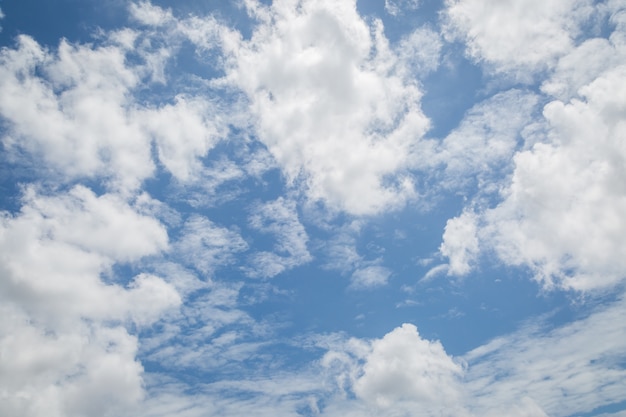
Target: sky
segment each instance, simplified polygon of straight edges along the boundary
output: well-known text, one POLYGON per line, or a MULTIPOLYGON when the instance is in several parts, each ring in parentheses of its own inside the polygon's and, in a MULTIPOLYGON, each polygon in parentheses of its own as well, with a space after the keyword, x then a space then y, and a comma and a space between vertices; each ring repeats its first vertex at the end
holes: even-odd
POLYGON ((27 417, 236 417, 240 416, 411 417, 626 417, 626 3, 622 0, 0 0, 0 415, 27 417))

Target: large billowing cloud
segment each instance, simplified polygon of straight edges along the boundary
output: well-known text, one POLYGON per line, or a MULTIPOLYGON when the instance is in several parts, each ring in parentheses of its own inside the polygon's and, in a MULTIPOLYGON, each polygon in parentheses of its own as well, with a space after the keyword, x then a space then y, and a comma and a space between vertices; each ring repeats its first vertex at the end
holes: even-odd
POLYGON ((133 405, 143 397, 142 366, 135 358, 138 349, 136 336, 129 333, 125 325, 144 326, 156 321, 163 312, 180 304, 181 300, 176 290, 159 277, 145 273, 138 274, 128 284, 118 283, 111 267, 116 263, 134 262, 145 256, 156 254, 167 248, 167 234, 159 222, 138 213, 128 203, 113 195, 95 196, 89 189, 79 186, 62 195, 45 196, 32 189, 26 190, 21 211, 14 215, 3 212, 0 230, 0 282, 1 294, 0 349, 3 353, 0 360, 3 399, 0 403, 1 414, 31 416, 51 415, 66 416, 100 415, 133 405))
POLYGON ((581 291, 610 288, 624 279, 624 242, 621 237, 626 230, 622 215, 626 202, 626 190, 623 186, 625 150, 623 146, 626 104, 624 87, 625 65, 623 10, 613 4, 610 21, 614 29, 609 39, 591 39, 575 47, 566 48, 555 62, 555 70, 542 87, 547 94, 554 94, 543 107, 542 117, 527 125, 518 127, 519 135, 525 139, 525 145, 513 158, 514 168, 510 182, 500 185, 501 202, 495 208, 485 210, 483 205, 476 203, 473 209, 449 221, 441 251, 450 258, 454 273, 463 274, 469 272, 469 262, 479 253, 478 246, 486 250, 494 250, 503 262, 510 265, 527 266, 533 270, 536 278, 547 287, 559 287, 581 291), (594 53, 607 58, 600 67, 595 60, 580 57, 593 46, 594 53), (467 233, 459 240, 461 230, 467 233))
POLYGON ((356 11, 356 1, 310 1, 278 1, 267 7, 255 2, 248 2, 251 11, 259 20, 250 40, 241 40, 233 44, 227 43, 227 81, 245 92, 249 99, 257 136, 267 146, 282 168, 290 183, 302 181, 310 199, 324 201, 330 208, 345 210, 354 214, 370 214, 401 205, 415 194, 413 182, 408 172, 413 160, 417 143, 430 124, 419 107, 421 93, 414 79, 408 78, 399 55, 390 47, 379 23, 367 24, 356 11))

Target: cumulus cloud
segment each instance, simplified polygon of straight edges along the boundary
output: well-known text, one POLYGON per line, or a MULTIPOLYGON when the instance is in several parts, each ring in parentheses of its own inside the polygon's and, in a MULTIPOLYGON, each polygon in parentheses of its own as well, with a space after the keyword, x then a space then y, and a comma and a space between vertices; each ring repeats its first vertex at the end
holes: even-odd
MULTIPOLYGON (((18 209, 0 214, 0 414, 27 416, 287 415, 368 416, 566 416, 621 402, 626 375, 623 368, 625 310, 623 297, 595 309, 586 317, 552 328, 538 320, 454 359, 438 341, 425 340, 414 325, 405 324, 376 339, 354 339, 343 334, 309 335, 315 346, 276 337, 281 323, 274 318, 256 319, 243 303, 255 303, 249 284, 218 273, 220 267, 235 265, 248 276, 268 278, 311 261, 315 252, 299 212, 302 197, 329 207, 335 224, 317 225, 332 237, 315 248, 328 254, 327 268, 345 273, 352 289, 373 289, 389 284, 393 272, 380 256, 371 260, 359 253, 357 238, 368 216, 399 208, 419 194, 416 183, 422 172, 435 191, 473 192, 461 214, 447 221, 439 250, 449 264, 435 266, 423 278, 424 283, 438 274, 467 275, 487 250, 509 266, 530 267, 543 287, 585 291, 618 287, 625 279, 626 148, 622 145, 626 122, 626 11, 619 0, 599 5, 590 0, 504 1, 448 0, 444 14, 447 37, 465 42, 468 56, 500 75, 524 81, 546 73, 538 91, 502 91, 473 106, 445 139, 423 141, 430 122, 420 109, 421 82, 438 67, 444 42, 433 29, 417 28, 391 46, 380 21, 359 16, 355 1, 282 0, 271 3, 250 0, 242 3, 254 22, 249 35, 226 27, 213 17, 175 17, 173 12, 144 1, 128 6, 136 28, 101 34, 92 45, 64 41, 49 50, 26 35, 0 53, 0 104, 3 156, 42 178, 39 185, 26 186, 18 209), (249 252, 252 238, 244 239, 238 226, 216 222, 209 211, 185 214, 141 190, 158 172, 170 174, 191 209, 212 205, 217 188, 228 181, 252 176, 261 183, 263 173, 277 165, 283 172, 289 195, 251 205, 246 226, 270 246, 249 252), (190 42, 202 53, 215 53, 223 79, 194 79, 195 85, 156 102, 141 94, 151 85, 169 86, 168 64, 183 42, 190 42), (582 26, 600 8, 607 13, 610 37, 579 41, 582 26), (277 344, 310 356, 284 371, 277 344), (230 135, 241 137, 227 142, 236 156, 206 159, 230 135), (350 215, 337 232, 337 210, 350 215), (196 384, 195 375, 211 376, 208 384, 196 384), (142 362, 155 366, 146 379, 142 362), (188 374, 191 385, 179 378, 181 369, 188 374)), ((417 8, 419 1, 385 1, 390 15, 417 8)), ((219 198, 232 198, 238 191, 230 189, 219 198)))
POLYGON ((471 266, 479 252, 479 243, 477 235, 477 216, 471 212, 466 211, 461 215, 447 221, 443 237, 443 241, 439 249, 441 254, 449 259, 449 266, 446 271, 450 275, 465 275, 471 270, 471 266))
POLYGON ((164 9, 153 5, 148 1, 141 1, 137 3, 132 2, 129 6, 129 11, 132 17, 142 24, 152 26, 162 26, 174 20, 174 18, 171 9, 164 9))
POLYGON ((167 104, 157 109, 145 109, 136 119, 143 119, 144 130, 155 140, 159 160, 172 175, 182 182, 188 182, 201 179, 205 171, 202 163, 199 159, 207 154, 212 147, 227 135, 225 125, 211 116, 220 113, 215 105, 202 98, 178 95, 173 104, 167 104))
MULTIPOLYGON (((474 215, 473 238, 454 239, 454 230, 461 230, 460 225, 469 225, 467 212, 460 217, 449 221, 441 248, 452 262, 458 262, 458 273, 470 271, 470 261, 478 252, 478 246, 495 252, 505 264, 530 267, 544 287, 588 291, 611 288, 624 280, 623 243, 624 224, 622 213, 626 196, 622 183, 625 154, 621 136, 625 122, 623 82, 625 75, 624 25, 620 23, 620 8, 612 11, 610 19, 614 30, 607 39, 592 39, 564 51, 555 62, 554 71, 542 85, 544 93, 555 95, 543 107, 542 116, 534 119, 520 118, 515 129, 525 141, 522 148, 514 151, 511 177, 501 177, 492 189, 500 195, 501 202, 493 208, 487 208, 478 195, 472 202, 474 215), (588 55, 599 57, 602 66, 588 55), (463 242, 456 246, 451 242, 463 242)), ((512 154, 513 144, 509 139, 507 150, 501 155, 512 154)), ((473 165, 460 163, 463 168, 473 165)), ((530 107, 535 99, 530 96, 530 107)))
POLYGON ((459 39, 465 42, 468 55, 474 60, 485 63, 499 73, 528 81, 529 76, 535 72, 553 67, 558 59, 572 49, 584 23, 590 19, 594 12, 593 0, 551 0, 547 1, 533 0, 515 1, 447 0, 445 11, 447 35, 453 39, 459 39))
POLYGON ((413 402, 420 405, 420 408, 431 409, 423 415, 436 415, 438 410, 447 409, 446 403, 452 405, 448 410, 448 414, 452 411, 453 405, 459 401, 458 383, 457 378, 462 374, 463 368, 448 356, 440 343, 422 339, 414 325, 405 324, 386 335, 381 339, 373 341, 371 353, 367 355, 363 369, 363 375, 355 381, 354 392, 361 398, 383 409, 392 408, 404 402, 413 402))
POLYGON ((498 254, 508 264, 532 266, 539 280, 548 286, 556 285, 577 290, 590 290, 614 285, 624 279, 624 243, 621 237, 625 231, 622 213, 625 208, 626 194, 623 184, 625 154, 622 139, 624 120, 623 80, 626 75, 625 66, 608 70, 580 90, 580 98, 568 102, 554 101, 545 106, 544 113, 548 126, 546 134, 550 139, 548 143, 538 143, 515 156, 515 169, 511 184, 505 191, 503 203, 485 214, 488 225, 484 233, 486 239, 491 239, 498 254))
POLYGON ((45 168, 58 174, 58 180, 69 181, 85 178, 102 180, 111 191, 132 192, 138 189, 143 181, 153 176, 157 168, 152 156, 152 143, 156 145, 159 162, 180 181, 190 181, 203 177, 202 164, 197 160, 206 155, 225 134, 226 121, 210 116, 218 113, 215 104, 204 97, 180 94, 171 102, 157 106, 140 102, 135 96, 139 89, 155 81, 165 82, 164 65, 175 46, 152 47, 138 32, 127 29, 111 33, 99 46, 72 44, 63 40, 56 51, 45 49, 33 39, 25 35, 18 37, 16 49, 4 48, 0 54, 0 113, 7 123, 8 130, 2 134, 2 143, 22 162, 24 153, 44 163, 45 168), (140 55, 141 61, 128 59, 131 54, 140 55))
POLYGON ((410 167, 415 144, 428 128, 428 121, 419 108, 420 91, 414 81, 403 76, 396 68, 397 57, 390 49, 379 22, 369 25, 357 14, 355 1, 332 2, 306 1, 299 4, 282 0, 269 7, 249 1, 250 10, 259 20, 250 39, 223 44, 227 58, 226 78, 230 84, 245 92, 250 102, 250 110, 255 118, 255 131, 259 138, 268 148, 292 184, 302 182, 310 199, 327 203, 329 207, 355 214, 370 214, 401 205, 414 195, 413 183, 407 171, 410 167))
POLYGON ((101 176, 108 178, 116 189, 135 189, 143 179, 152 174, 154 167, 150 154, 149 140, 127 115, 128 93, 139 82, 138 75, 125 65, 124 51, 112 46, 91 49, 86 46, 74 46, 65 41, 61 42, 57 54, 53 54, 43 48, 33 39, 25 35, 19 37, 17 49, 3 49, 0 55, 0 97, 0 113, 9 123, 9 133, 4 135, 2 139, 5 145, 23 150, 42 160, 63 177, 75 178, 101 176))
POLYGON ((176 289, 155 275, 139 274, 126 285, 107 281, 116 280, 110 268, 117 263, 135 262, 143 257, 157 254, 167 248, 167 233, 158 221, 139 214, 125 201, 114 195, 106 194, 99 197, 85 187, 78 186, 63 194, 43 195, 32 188, 26 190, 21 211, 15 214, 3 213, 0 225, 0 307, 2 311, 0 323, 0 365, 3 390, 0 405, 3 414, 30 416, 52 415, 57 416, 105 415, 122 411, 143 399, 142 376, 143 368, 135 358, 138 349, 136 336, 129 334, 124 323, 142 327, 154 322, 165 312, 178 306, 181 301, 176 289))

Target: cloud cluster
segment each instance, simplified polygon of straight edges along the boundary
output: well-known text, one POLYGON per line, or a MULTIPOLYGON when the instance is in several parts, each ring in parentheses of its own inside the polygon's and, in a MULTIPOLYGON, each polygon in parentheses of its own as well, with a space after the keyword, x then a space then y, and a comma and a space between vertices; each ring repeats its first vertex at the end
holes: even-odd
POLYGON ((276 159, 290 183, 302 182, 310 199, 324 201, 330 208, 343 210, 355 214, 373 214, 402 204, 416 193, 408 170, 412 164, 415 146, 430 124, 418 106, 421 93, 415 80, 406 77, 400 59, 389 46, 379 21, 369 24, 357 13, 355 1, 332 2, 328 1, 278 1, 267 7, 255 2, 247 3, 252 14, 259 19, 250 39, 226 45, 227 81, 244 91, 250 102, 250 110, 255 119, 255 132, 276 159))
MULTIPOLYGON (((374 289, 388 284, 394 274, 379 252, 371 259, 359 254, 357 238, 369 218, 437 193, 459 193, 466 199, 459 215, 447 221, 439 251, 449 264, 434 267, 424 281, 445 270, 450 275, 469 275, 486 252, 508 266, 529 268, 543 287, 587 292, 618 288, 626 277, 626 185, 626 8, 620 1, 558 0, 489 1, 449 0, 444 3, 442 34, 422 26, 391 45, 381 21, 360 16, 355 0, 280 0, 268 3, 250 0, 241 3, 252 23, 248 36, 211 16, 176 17, 173 12, 144 1, 129 5, 133 28, 101 33, 93 45, 61 41, 57 49, 47 49, 25 34, 17 38, 15 47, 0 50, 0 102, 2 159, 22 170, 10 178, 23 182, 18 209, 0 213, 0 414, 25 416, 306 415, 349 416, 567 416, 615 403, 623 398, 626 305, 622 296, 556 329, 538 320, 456 358, 448 354, 441 342, 424 339, 413 324, 403 324, 379 338, 357 339, 341 334, 306 334, 314 343, 279 338, 280 317, 255 317, 245 306, 276 289, 261 279, 247 285, 246 278, 269 278, 312 261, 316 250, 327 256, 325 267, 350 276, 350 289, 374 289), (430 123, 420 106, 424 77, 437 69, 446 39, 463 42, 466 54, 495 80, 491 88, 521 81, 532 87, 494 92, 468 110, 463 120, 444 139, 424 139, 430 123), (288 194, 278 197, 273 189, 247 206, 243 224, 221 223, 209 208, 217 188, 231 180, 251 179, 250 189, 263 187, 262 174, 278 166, 288 194), (174 80, 169 68, 183 44, 191 45, 198 61, 213 53, 215 78, 184 74, 174 80), (303 211, 321 206, 334 223, 312 220, 332 238, 322 243, 311 237, 303 211), (307 357, 285 370, 278 345, 307 357), (162 202, 146 193, 151 180, 163 182, 162 202), (611 35, 588 38, 596 18, 611 35), (158 84, 166 96, 153 97, 146 91, 158 84), (214 378, 197 385, 197 375, 214 378)), ((419 1, 385 1, 390 15, 418 7, 419 1)), ((221 198, 229 199, 239 191, 230 189, 221 198)))
POLYGON ((42 195, 32 188, 25 190, 21 212, 15 214, 3 213, 0 228, 0 276, 2 318, 0 332, 2 391, 1 411, 7 415, 39 416, 44 414, 63 416, 102 415, 113 407, 123 409, 139 401, 143 396, 141 363, 136 362, 137 338, 128 332, 127 325, 146 326, 158 319, 162 313, 179 305, 181 300, 176 290, 161 278, 145 273, 139 274, 126 284, 117 282, 112 268, 113 264, 133 262, 166 249, 168 244, 167 234, 160 223, 135 211, 133 207, 115 195, 97 196, 85 187, 77 186, 66 193, 52 196, 42 195))
MULTIPOLYGON (((478 253, 476 242, 485 250, 493 250, 505 264, 530 267, 542 285, 582 291, 610 288, 624 280, 624 222, 622 218, 626 196, 623 185, 625 152, 623 145, 624 111, 626 104, 623 86, 625 63, 623 9, 613 3, 609 13, 613 31, 608 39, 591 39, 576 45, 561 46, 554 62, 552 73, 541 87, 547 96, 541 117, 516 129, 525 141, 525 147, 514 154, 511 180, 499 185, 501 201, 495 208, 489 208, 474 201, 474 206, 461 216, 449 221, 441 251, 456 265, 452 270, 456 275, 469 272, 469 260, 478 253), (595 60, 580 57, 591 49, 599 56, 606 57, 600 67, 595 60), (453 230, 465 230, 472 235, 459 240, 453 230)), ((577 31, 564 23, 558 27, 569 28, 568 39, 575 39, 577 31)), ((452 7, 451 14, 460 9, 464 2, 457 2, 452 7)), ((569 11, 566 21, 573 19, 576 13, 569 11)), ((579 4, 575 10, 588 10, 579 4)), ((485 51, 485 59, 491 59, 485 51)))

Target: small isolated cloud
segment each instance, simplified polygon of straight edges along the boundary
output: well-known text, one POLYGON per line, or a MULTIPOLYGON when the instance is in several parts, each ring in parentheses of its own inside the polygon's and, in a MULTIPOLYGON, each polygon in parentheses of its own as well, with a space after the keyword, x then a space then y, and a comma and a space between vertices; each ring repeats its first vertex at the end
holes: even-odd
POLYGON ((434 279, 438 276, 442 275, 448 272, 450 268, 450 265, 446 264, 441 264, 435 266, 428 270, 426 274, 420 279, 420 282, 424 283, 430 281, 434 279))
POLYGON ((350 288, 355 289, 370 289, 386 285, 388 280, 392 273, 392 271, 385 267, 378 265, 373 265, 358 269, 351 275, 351 281, 350 288))
POLYGON ((385 0, 385 9, 389 14, 393 16, 397 16, 403 14, 404 12, 417 10, 420 5, 420 0, 385 0))
POLYGON ((392 274, 392 270, 382 265, 385 262, 383 257, 372 259, 368 259, 360 254, 356 246, 356 237, 361 231, 360 229, 362 225, 359 221, 355 221, 343 226, 337 235, 323 243, 328 259, 325 268, 339 271, 344 275, 350 274, 350 284, 348 288, 355 290, 373 289, 387 285, 388 281, 392 274))
POLYGON ((141 24, 157 27, 166 25, 166 24, 174 22, 174 18, 171 9, 164 9, 154 5, 148 1, 141 1, 136 3, 137 2, 130 3, 129 8, 130 15, 141 24))
POLYGON ((454 275, 461 276, 466 274, 471 270, 471 266, 479 252, 479 242, 477 234, 477 216, 469 211, 466 211, 459 216, 449 220, 446 225, 443 237, 443 242, 440 247, 440 253, 449 259, 449 266, 447 271, 449 275, 454 275))

